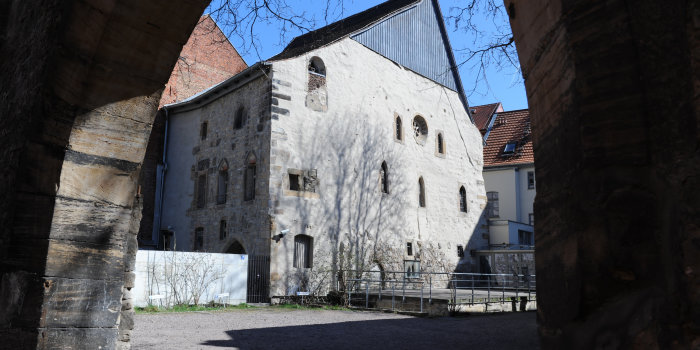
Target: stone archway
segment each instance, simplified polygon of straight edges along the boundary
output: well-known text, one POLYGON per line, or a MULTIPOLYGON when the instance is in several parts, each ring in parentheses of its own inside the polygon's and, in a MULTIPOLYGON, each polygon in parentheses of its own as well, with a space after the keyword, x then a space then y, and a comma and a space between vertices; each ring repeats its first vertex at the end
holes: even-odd
MULTIPOLYGON (((530 107, 539 187, 536 203, 537 276, 540 329, 544 348, 583 348, 611 346, 649 348, 689 347, 697 344, 700 279, 698 211, 700 161, 697 150, 700 119, 700 27, 698 2, 621 1, 554 0, 535 2, 506 0, 525 80, 530 107)), ((208 1, 123 0, 87 1, 48 0, 41 3, 8 0, 0 4, 0 13, 4 13, 0 54, 5 64, 0 72, 0 131, 0 275, 0 334, 9 348, 94 347, 114 348, 127 341, 133 321, 130 311, 118 312, 129 298, 138 214, 133 215, 137 178, 158 98, 182 47, 208 1)))
POLYGON ((242 244, 237 240, 234 240, 229 246, 225 252, 225 253, 230 254, 246 254, 246 251, 242 244))

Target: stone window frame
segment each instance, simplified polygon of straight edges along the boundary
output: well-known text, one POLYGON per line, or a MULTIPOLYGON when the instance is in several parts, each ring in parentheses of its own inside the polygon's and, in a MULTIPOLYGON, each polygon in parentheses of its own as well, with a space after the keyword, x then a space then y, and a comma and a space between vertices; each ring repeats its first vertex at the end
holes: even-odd
POLYGON ((249 152, 246 158, 244 166, 243 187, 243 201, 248 203, 254 202, 256 196, 256 192, 257 162, 257 158, 253 152, 249 152))
POLYGON ((466 185, 465 185, 461 183, 459 185, 459 198, 460 202, 459 207, 461 213, 465 214, 469 213, 468 193, 466 189, 466 185))
POLYGON ((436 135, 435 138, 435 155, 436 157, 445 158, 446 156, 446 144, 444 134, 445 133, 441 130, 435 130, 436 135), (440 152, 440 140, 442 144, 442 152, 440 152))
POLYGON ((319 187, 320 181, 318 180, 317 169, 304 170, 293 168, 288 168, 286 175, 283 180, 282 185, 284 188, 284 196, 292 196, 308 198, 320 198, 319 191, 319 187), (290 175, 297 175, 297 190, 292 189, 290 175), (312 185, 315 181, 314 191, 306 191, 306 180, 308 179, 312 185))
POLYGON ((314 239, 312 236, 304 234, 298 234, 294 236, 294 247, 293 268, 313 268, 313 253, 314 239), (305 256, 302 262, 300 255, 299 257, 300 251, 298 245, 305 246, 305 256))
POLYGON ((298 192, 304 192, 303 180, 304 174, 304 170, 296 169, 292 168, 288 168, 287 171, 287 176, 285 180, 285 186, 289 191, 298 192), (291 177, 288 175, 295 175, 298 177, 297 180, 297 190, 293 190, 292 188, 291 181, 291 177))
POLYGON ((427 141, 429 134, 430 129, 427 122, 426 118, 420 114, 416 114, 411 121, 411 128, 414 138, 419 145, 425 145, 427 141), (424 130, 420 132, 420 135, 416 135, 416 125, 415 127, 416 122, 421 123, 422 121, 422 127, 424 130))
POLYGON ((393 126, 393 138, 396 143, 398 143, 403 144, 406 137, 405 136, 403 119, 401 117, 398 113, 394 113, 393 126), (400 138, 398 137, 396 136, 400 136, 400 138))

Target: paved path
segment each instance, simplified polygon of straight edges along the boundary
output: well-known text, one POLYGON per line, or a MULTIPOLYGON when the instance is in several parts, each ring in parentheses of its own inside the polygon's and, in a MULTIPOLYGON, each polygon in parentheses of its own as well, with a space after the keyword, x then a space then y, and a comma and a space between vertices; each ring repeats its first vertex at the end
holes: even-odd
POLYGON ((288 350, 301 349, 361 349, 365 350, 422 349, 539 349, 536 330, 536 313, 512 313, 450 318, 416 318, 402 315, 370 312, 315 310, 293 310, 273 308, 258 308, 223 312, 140 314, 136 316, 136 328, 132 334, 133 349, 207 349, 222 348, 288 350))

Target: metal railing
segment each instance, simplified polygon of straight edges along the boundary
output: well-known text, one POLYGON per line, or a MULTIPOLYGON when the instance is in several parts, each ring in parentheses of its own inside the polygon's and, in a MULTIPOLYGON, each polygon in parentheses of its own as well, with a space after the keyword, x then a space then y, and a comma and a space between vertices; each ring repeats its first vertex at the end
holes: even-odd
POLYGON ((399 291, 403 305, 407 297, 420 297, 420 311, 423 312, 424 292, 427 284, 427 303, 432 305, 435 291, 435 298, 446 300, 453 307, 459 304, 484 304, 500 302, 513 302, 517 300, 524 300, 531 301, 536 299, 536 282, 535 275, 511 274, 449 273, 436 272, 372 271, 345 270, 340 273, 336 289, 347 293, 349 306, 353 306, 353 295, 364 294, 365 309, 370 307, 370 296, 377 295, 377 301, 381 301, 383 296, 391 290, 392 300, 392 310, 396 309, 397 285, 401 285, 399 291), (417 275, 417 278, 410 277, 417 275))

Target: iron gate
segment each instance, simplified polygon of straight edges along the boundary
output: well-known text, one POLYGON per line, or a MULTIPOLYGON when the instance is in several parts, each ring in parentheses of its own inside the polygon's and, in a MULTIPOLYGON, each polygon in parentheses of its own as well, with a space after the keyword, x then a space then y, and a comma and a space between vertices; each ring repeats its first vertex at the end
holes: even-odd
POLYGON ((269 292, 269 286, 270 260, 270 256, 249 256, 247 284, 247 294, 246 303, 270 303, 269 292))

